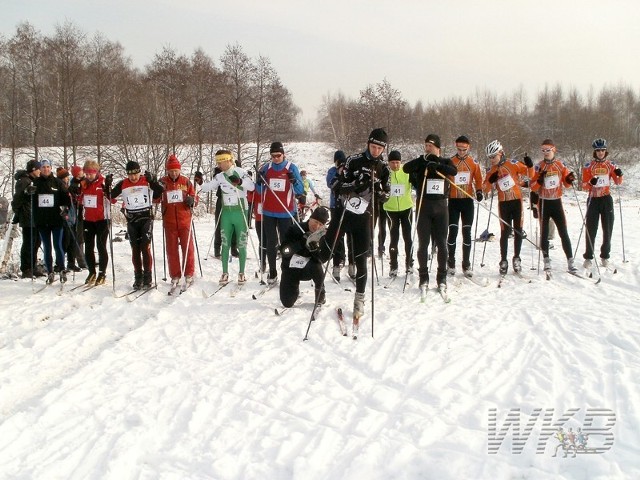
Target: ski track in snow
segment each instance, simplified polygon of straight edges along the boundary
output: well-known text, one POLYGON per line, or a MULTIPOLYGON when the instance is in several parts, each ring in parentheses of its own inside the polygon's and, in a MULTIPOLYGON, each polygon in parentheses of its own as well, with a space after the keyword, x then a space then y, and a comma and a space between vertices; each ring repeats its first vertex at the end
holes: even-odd
MULTIPOLYGON (((199 291, 214 291, 220 268, 219 261, 204 261, 205 277, 181 296, 167 298, 168 284, 159 280, 159 288, 132 302, 112 298, 111 284, 85 292, 32 295, 30 281, 0 282, 0 382, 0 478, 23 479, 185 479, 381 479, 640 478, 637 446, 640 442, 640 335, 637 325, 637 308, 640 303, 640 274, 636 245, 628 246, 629 263, 618 265, 618 274, 603 271, 601 285, 565 274, 561 249, 552 250, 554 277, 550 282, 529 269, 528 245, 523 245, 523 266, 531 284, 509 275, 498 290, 498 242, 491 243, 482 269, 476 257, 476 274, 491 282, 483 288, 459 278, 449 282, 450 305, 430 290, 426 304, 421 304, 416 285, 402 294, 402 281, 388 289, 376 288, 375 338, 371 338, 370 289, 367 295, 358 341, 340 336, 334 309, 342 306, 350 333, 353 293, 327 281, 327 303, 311 326, 308 342, 302 341, 311 313, 312 286, 306 281, 301 287, 303 304, 277 317, 272 311, 279 304, 277 287, 255 301, 250 296, 260 287, 253 278, 234 299, 226 295, 203 299, 199 291), (536 455, 534 434, 521 455, 513 455, 506 443, 495 456, 487 453, 488 410, 496 407, 501 414, 518 407, 526 414, 537 408, 554 408, 557 416, 571 408, 608 408, 616 413, 615 442, 609 453, 552 459, 554 440, 549 440, 545 455, 536 455)), ((117 290, 125 292, 131 279, 128 243, 116 244, 117 290)), ((638 236, 638 206, 625 210, 630 239, 638 236)), ((200 246, 206 245, 213 228, 209 219, 196 223, 200 246)), ((569 218, 573 242, 581 219, 569 218)))

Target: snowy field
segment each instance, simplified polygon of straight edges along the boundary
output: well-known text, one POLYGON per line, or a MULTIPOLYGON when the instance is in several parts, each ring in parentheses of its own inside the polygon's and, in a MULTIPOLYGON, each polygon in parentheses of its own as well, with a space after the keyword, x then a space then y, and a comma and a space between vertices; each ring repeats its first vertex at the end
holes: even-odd
MULTIPOLYGON (((602 282, 569 276, 558 239, 551 253, 555 276, 550 282, 537 273, 538 255, 525 241, 521 259, 530 284, 510 274, 498 289, 499 242, 488 242, 481 267, 484 243, 476 244, 474 272, 490 282, 485 288, 459 277, 449 281, 450 304, 433 294, 421 305, 416 284, 403 293, 400 280, 385 290, 386 277, 369 283, 365 315, 358 340, 340 336, 334 309, 339 306, 350 316, 354 289, 343 274, 343 286, 327 281, 327 302, 303 343, 312 307, 313 289, 310 282, 303 285, 302 305, 277 317, 273 309, 280 306, 276 289, 253 301, 260 284, 253 278, 234 299, 229 286, 207 300, 202 294, 214 292, 222 269, 219 261, 206 256, 213 229, 212 216, 200 216, 195 223, 203 273, 192 288, 177 298, 167 297, 168 283, 163 281, 161 222, 154 225, 158 289, 134 301, 113 297, 110 268, 107 284, 84 293, 81 289, 56 295, 57 284, 34 295, 43 280, 0 281, 0 478, 5 479, 516 479, 640 479, 640 336, 637 316, 640 305, 639 188, 640 171, 624 167, 626 183, 621 190, 625 248, 623 263, 620 209, 617 201, 612 256, 616 271, 601 269, 602 282), (590 433, 585 449, 563 453, 554 435, 558 427, 590 433), (375 338, 371 336, 371 284, 375 285, 375 338)), ((290 158, 311 172, 328 202, 323 176, 332 163, 332 149, 318 144, 292 148, 290 158)), ((128 292, 133 276, 128 241, 114 243, 117 294, 128 292)), ((582 220, 572 191, 564 198, 574 250, 582 220)), ((480 209, 478 234, 486 228, 488 211, 480 209)), ((66 289, 81 284, 87 273, 81 271, 66 289)), ((489 230, 499 236, 499 222, 492 217, 489 230)), ((258 268, 250 249, 249 272, 258 268)), ((230 267, 231 277, 236 278, 237 260, 230 267)), ((527 210, 526 230, 534 237, 527 210)), ((576 192, 584 211, 585 193, 576 192)), ((577 249, 580 265, 584 235, 577 249)))

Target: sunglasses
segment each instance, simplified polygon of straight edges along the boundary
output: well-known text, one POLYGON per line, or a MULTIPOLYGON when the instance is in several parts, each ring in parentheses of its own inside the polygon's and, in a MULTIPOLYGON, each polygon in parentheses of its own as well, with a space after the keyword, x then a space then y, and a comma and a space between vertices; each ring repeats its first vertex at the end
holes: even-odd
POLYGON ((284 155, 281 153, 275 153, 270 155, 272 159, 273 158, 280 158, 284 155))
POLYGON ((544 153, 548 153, 553 151, 553 149, 551 148, 544 148, 540 150, 544 153))
POLYGON ((608 150, 603 148, 601 149, 595 149, 596 152, 605 152, 608 150))

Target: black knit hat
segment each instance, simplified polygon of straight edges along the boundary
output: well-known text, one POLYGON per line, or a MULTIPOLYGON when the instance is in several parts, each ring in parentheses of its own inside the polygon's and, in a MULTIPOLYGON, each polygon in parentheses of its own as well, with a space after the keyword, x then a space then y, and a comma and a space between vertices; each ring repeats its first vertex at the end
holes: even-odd
POLYGON ((439 136, 435 134, 430 134, 425 138, 425 143, 430 143, 434 145, 435 147, 440 148, 441 145, 439 136))
POLYGON ((401 161, 401 154, 399 151, 395 150, 394 150, 390 152, 388 156, 388 161, 401 161))
POLYGON ((386 132, 383 128, 377 128, 371 131, 369 136, 368 143, 372 143, 386 148, 388 141, 388 136, 386 132))
POLYGON ((282 142, 276 141, 271 144, 270 149, 270 153, 280 153, 285 154, 284 147, 282 143, 282 142))
POLYGON ((346 161, 346 156, 343 150, 337 150, 334 154, 334 163, 338 163, 340 165, 344 164, 346 161))
POLYGON ((41 168, 41 163, 35 160, 29 160, 26 165, 26 169, 27 173, 30 173, 41 168))
POLYGON ((470 144, 470 142, 467 136, 463 135, 462 135, 457 138, 456 137, 455 143, 459 143, 470 144))
POLYGON ((138 162, 134 161, 128 161, 125 169, 127 174, 133 174, 140 173, 140 166, 138 162))
POLYGON ((328 222, 329 218, 329 211, 326 207, 322 206, 317 207, 312 213, 310 217, 310 219, 314 219, 322 223, 322 224, 326 224, 328 222))

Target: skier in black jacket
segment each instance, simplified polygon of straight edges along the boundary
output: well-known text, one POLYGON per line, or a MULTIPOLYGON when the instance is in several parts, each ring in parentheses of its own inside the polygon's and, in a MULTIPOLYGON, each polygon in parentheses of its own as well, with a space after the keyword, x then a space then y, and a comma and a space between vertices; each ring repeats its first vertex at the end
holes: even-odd
POLYGON ((337 234, 344 232, 351 232, 353 249, 356 266, 356 290, 353 309, 354 325, 358 322, 364 311, 364 300, 367 281, 367 257, 370 253, 374 225, 372 220, 373 210, 382 208, 383 203, 390 197, 390 170, 382 156, 388 140, 387 133, 381 128, 376 128, 370 133, 366 150, 359 154, 353 155, 348 158, 342 173, 334 184, 334 192, 338 195, 335 216, 331 221, 325 238, 321 245, 323 250, 330 251, 337 234), (344 219, 340 222, 344 211, 344 219))
POLYGON ((36 227, 32 220, 32 200, 37 201, 27 192, 27 188, 31 186, 36 178, 40 176, 41 170, 41 164, 35 160, 29 160, 26 165, 26 170, 21 170, 17 171, 14 177, 16 181, 12 203, 12 209, 15 213, 14 222, 19 224, 22 230, 22 244, 20 254, 20 267, 22 274, 22 278, 30 278, 33 276, 42 276, 46 273, 39 267, 37 267, 37 253, 40 247, 40 238, 36 227))
POLYGON ((428 247, 432 237, 437 249, 437 284, 439 288, 446 289, 447 262, 448 209, 449 183, 441 175, 456 176, 457 169, 449 158, 440 157, 440 139, 438 135, 430 134, 425 138, 425 154, 409 162, 403 166, 403 170, 411 175, 412 182, 417 192, 417 215, 418 251, 417 256, 419 264, 420 288, 428 287, 429 277, 428 247))
POLYGON ((41 161, 41 175, 34 180, 31 190, 34 195, 33 207, 34 222, 38 230, 44 251, 45 265, 48 274, 47 283, 52 283, 54 279, 54 271, 52 255, 52 240, 56 261, 56 269, 60 274, 60 282, 66 282, 65 259, 65 253, 63 243, 63 228, 69 213, 70 199, 68 192, 62 181, 52 174, 52 166, 50 160, 45 159, 41 161))
POLYGON ((308 221, 290 226, 281 242, 280 251, 282 256, 280 290, 280 298, 284 307, 292 307, 299 295, 299 285, 301 280, 313 280, 315 289, 315 303, 320 304, 325 304, 324 274, 323 263, 328 257, 323 257, 320 247, 320 241, 326 232, 325 224, 329 221, 329 212, 326 207, 320 206, 313 211, 308 221))

